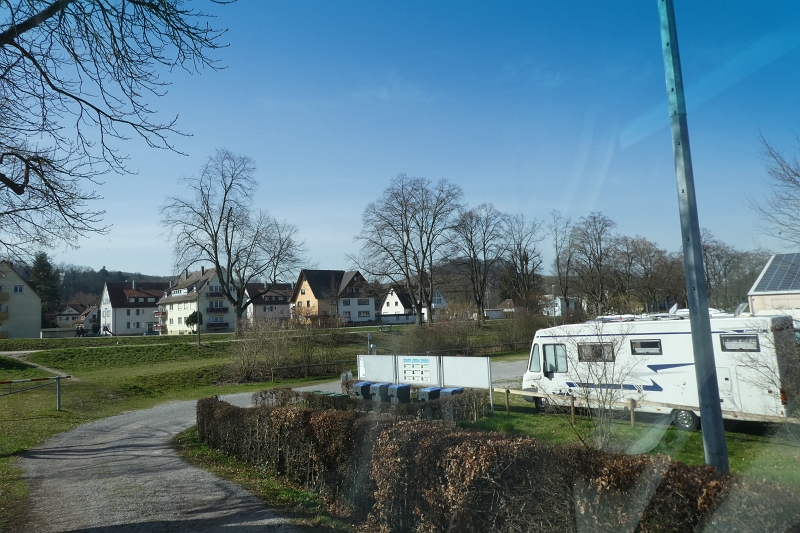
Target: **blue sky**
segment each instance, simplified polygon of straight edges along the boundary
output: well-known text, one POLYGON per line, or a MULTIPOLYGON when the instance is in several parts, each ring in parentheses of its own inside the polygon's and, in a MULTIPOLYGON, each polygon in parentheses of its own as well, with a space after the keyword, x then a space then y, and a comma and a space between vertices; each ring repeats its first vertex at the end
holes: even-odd
MULTIPOLYGON (((619 233, 643 236, 672 251, 681 243, 656 0, 596 2, 491 2, 257 1, 203 7, 218 17, 213 24, 229 29, 224 39, 231 45, 215 55, 227 69, 190 75, 177 71, 167 75, 169 94, 152 102, 162 118, 179 115, 179 128, 193 137, 172 139, 187 156, 149 149, 135 139, 124 145, 137 176, 108 175, 99 191, 111 233, 82 241, 80 250, 53 250, 55 261, 151 274, 172 273, 171 247, 157 211, 166 196, 186 194, 178 178, 196 173, 205 159, 218 147, 253 157, 261 186, 254 196, 257 205, 298 226, 312 262, 321 268, 348 268, 345 254, 355 252, 362 211, 398 172, 459 183, 471 205, 489 201, 502 211, 546 220, 554 208, 575 219, 597 210, 617 221, 619 233)), ((675 1, 701 225, 737 249, 783 248, 760 234, 746 198, 763 196, 764 164, 758 139, 759 133, 788 153, 797 146, 794 134, 800 126, 800 5, 792 1, 675 1)))

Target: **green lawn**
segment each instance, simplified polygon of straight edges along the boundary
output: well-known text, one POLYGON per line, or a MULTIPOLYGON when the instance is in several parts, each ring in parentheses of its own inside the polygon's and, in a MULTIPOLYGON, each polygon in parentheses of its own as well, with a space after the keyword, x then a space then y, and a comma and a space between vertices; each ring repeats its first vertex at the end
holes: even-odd
MULTIPOLYGON (((94 347, 103 347, 137 345, 196 343, 196 335, 165 335, 163 336, 114 336, 92 337, 45 338, 33 339, 0 339, 0 352, 11 351, 47 350, 61 348, 94 347)), ((201 334, 201 342, 229 341, 233 338, 233 333, 221 334, 201 334)))
MULTIPOLYGON (((800 428, 787 424, 782 426, 753 423, 726 421, 726 433, 729 457, 732 473, 747 479, 779 483, 800 491, 800 428)), ((614 424, 612 449, 630 453, 658 453, 690 465, 700 465, 705 463, 701 431, 685 432, 666 424, 666 420, 642 415, 638 418, 636 428, 631 428, 629 419, 624 415, 614 424)), ((506 416, 503 395, 495 393, 496 415, 465 426, 488 430, 495 430, 525 435, 553 443, 573 442, 577 440, 576 433, 571 425, 567 414, 535 413, 532 407, 519 396, 511 396, 511 414, 506 416)), ((583 420, 579 416, 575 423, 581 424, 583 420)))

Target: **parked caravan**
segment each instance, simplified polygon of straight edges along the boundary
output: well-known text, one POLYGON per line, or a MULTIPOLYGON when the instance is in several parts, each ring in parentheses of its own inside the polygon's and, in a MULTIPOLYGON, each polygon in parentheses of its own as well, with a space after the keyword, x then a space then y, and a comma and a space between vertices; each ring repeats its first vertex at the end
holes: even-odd
MULTIPOLYGON (((570 395, 592 407, 612 406, 621 407, 631 399, 637 400, 637 410, 654 413, 670 413, 675 426, 686 430, 699 428, 700 415, 689 317, 661 316, 621 321, 593 321, 538 330, 533 341, 527 369, 523 377, 523 390, 545 394, 544 402, 568 405, 570 395)), ((798 361, 793 324, 790 317, 775 314, 767 316, 710 317, 712 337, 723 418, 756 421, 780 421, 789 415, 797 387, 798 361)))

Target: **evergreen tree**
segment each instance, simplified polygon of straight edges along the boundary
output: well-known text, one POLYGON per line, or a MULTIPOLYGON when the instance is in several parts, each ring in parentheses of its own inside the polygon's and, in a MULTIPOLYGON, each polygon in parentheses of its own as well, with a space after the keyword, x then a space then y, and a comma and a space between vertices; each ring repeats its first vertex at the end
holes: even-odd
POLYGON ((59 276, 57 271, 45 252, 38 252, 35 256, 32 264, 30 268, 30 278, 35 283, 37 292, 41 299, 42 309, 42 325, 45 326, 44 319, 44 314, 56 310, 60 303, 59 276))

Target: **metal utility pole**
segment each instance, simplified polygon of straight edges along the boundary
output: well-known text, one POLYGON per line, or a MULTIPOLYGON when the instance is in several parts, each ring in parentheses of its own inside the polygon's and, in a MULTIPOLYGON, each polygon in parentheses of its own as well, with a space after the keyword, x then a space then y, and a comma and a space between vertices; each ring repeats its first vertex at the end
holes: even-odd
POLYGON ((689 141, 687 120, 674 11, 672 0, 657 0, 660 19, 660 25, 671 125, 675 164, 689 311, 702 425, 702 433, 706 463, 716 468, 719 475, 729 474, 729 463, 721 410, 717 376, 714 357, 704 270, 689 141))

